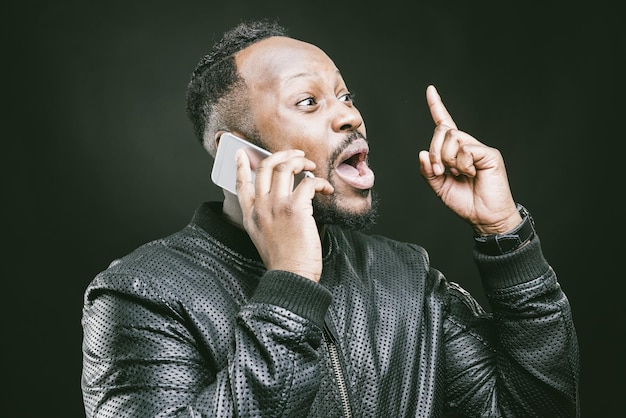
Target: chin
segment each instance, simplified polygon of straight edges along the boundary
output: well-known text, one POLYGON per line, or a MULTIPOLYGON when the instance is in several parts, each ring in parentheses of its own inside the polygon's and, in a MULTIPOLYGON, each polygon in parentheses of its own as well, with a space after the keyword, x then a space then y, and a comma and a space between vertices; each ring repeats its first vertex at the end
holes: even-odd
POLYGON ((322 196, 318 195, 313 201, 314 215, 319 224, 336 225, 355 230, 359 230, 366 229, 374 224, 377 216, 377 206, 378 200, 376 194, 373 190, 364 190, 359 196, 351 197, 347 197, 335 194, 328 196, 322 196))

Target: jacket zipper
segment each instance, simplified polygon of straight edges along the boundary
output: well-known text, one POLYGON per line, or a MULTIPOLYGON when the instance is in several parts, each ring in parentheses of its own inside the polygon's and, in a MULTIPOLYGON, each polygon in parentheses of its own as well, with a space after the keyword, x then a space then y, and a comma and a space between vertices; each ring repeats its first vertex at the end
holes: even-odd
POLYGON ((331 364, 338 384, 339 394, 344 418, 352 418, 347 388, 339 359, 339 355, 337 345, 337 340, 327 324, 325 322, 324 329, 325 341, 329 352, 331 364))

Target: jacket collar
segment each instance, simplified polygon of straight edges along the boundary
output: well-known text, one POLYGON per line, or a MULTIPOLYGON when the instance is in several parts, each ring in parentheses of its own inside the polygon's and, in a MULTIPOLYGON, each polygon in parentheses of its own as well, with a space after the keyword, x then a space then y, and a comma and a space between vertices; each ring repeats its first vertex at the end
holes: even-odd
POLYGON ((221 201, 211 201, 202 203, 196 210, 191 221, 191 223, 196 225, 212 236, 226 246, 247 258, 261 262, 261 258, 253 243, 245 231, 230 223, 223 217, 222 207, 223 205, 221 201))

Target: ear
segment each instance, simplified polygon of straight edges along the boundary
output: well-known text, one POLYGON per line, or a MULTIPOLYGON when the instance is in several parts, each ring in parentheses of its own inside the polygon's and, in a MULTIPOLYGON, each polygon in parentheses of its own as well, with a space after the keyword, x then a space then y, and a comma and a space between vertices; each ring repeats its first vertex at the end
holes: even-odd
POLYGON ((219 142, 222 135, 226 132, 229 132, 224 130, 220 130, 216 132, 214 137, 215 147, 216 150, 219 145, 219 142))
POLYGON ((223 130, 219 130, 221 131, 216 132, 212 138, 207 135, 203 144, 204 147, 210 155, 214 158, 215 158, 221 135, 227 131, 223 130))

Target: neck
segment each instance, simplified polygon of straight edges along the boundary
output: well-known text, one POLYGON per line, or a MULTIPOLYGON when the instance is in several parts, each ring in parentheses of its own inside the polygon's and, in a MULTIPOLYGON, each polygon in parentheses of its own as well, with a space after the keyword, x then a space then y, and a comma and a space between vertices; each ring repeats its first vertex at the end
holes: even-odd
POLYGON ((238 200, 237 196, 225 190, 224 190, 223 215, 224 219, 228 222, 236 226, 241 229, 244 229, 243 224, 243 215, 238 200))

